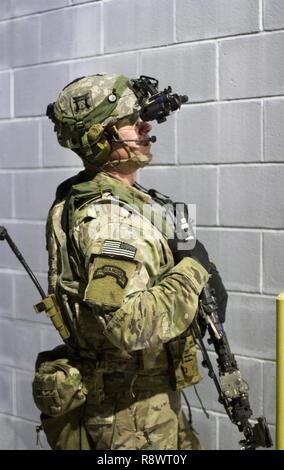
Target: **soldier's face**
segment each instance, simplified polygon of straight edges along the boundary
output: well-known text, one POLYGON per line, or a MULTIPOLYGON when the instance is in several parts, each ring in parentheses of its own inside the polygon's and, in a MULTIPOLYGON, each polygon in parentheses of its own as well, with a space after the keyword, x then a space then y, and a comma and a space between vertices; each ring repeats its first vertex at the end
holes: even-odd
MULTIPOLYGON (((146 141, 149 137, 149 133, 153 127, 149 123, 139 120, 133 125, 129 125, 121 127, 118 132, 122 140, 130 140, 127 144, 133 153, 138 154, 149 155, 150 153, 151 143, 146 141)), ((123 146, 118 150, 124 154, 120 156, 123 158, 125 151, 125 158, 128 158, 127 154, 123 146)))

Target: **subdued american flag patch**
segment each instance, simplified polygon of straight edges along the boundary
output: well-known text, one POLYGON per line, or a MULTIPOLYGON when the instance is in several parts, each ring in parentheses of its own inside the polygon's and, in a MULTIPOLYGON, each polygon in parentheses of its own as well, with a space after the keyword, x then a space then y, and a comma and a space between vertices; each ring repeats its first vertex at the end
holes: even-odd
POLYGON ((123 258, 134 259, 137 249, 133 246, 127 243, 119 241, 113 240, 105 240, 103 246, 101 254, 113 257, 119 257, 123 258))

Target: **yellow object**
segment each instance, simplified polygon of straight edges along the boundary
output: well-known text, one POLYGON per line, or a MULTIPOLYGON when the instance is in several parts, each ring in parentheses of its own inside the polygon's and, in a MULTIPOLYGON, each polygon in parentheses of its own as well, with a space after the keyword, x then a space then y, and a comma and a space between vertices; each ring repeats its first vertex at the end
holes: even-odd
POLYGON ((63 321, 60 309, 58 305, 54 294, 52 294, 47 297, 41 300, 42 301, 37 304, 33 306, 37 314, 42 313, 40 312, 45 311, 47 315, 51 320, 53 324, 58 331, 62 339, 65 340, 69 338, 70 334, 68 330, 63 321))
POLYGON ((277 361, 276 384, 276 450, 284 450, 284 292, 279 294, 276 300, 277 322, 276 326, 277 336, 277 361))

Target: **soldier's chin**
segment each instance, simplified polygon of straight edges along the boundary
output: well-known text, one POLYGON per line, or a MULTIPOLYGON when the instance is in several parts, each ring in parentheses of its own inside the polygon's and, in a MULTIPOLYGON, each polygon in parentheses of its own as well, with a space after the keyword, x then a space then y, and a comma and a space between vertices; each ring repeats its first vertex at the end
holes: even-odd
POLYGON ((152 153, 148 153, 145 155, 140 154, 137 164, 138 168, 143 168, 149 164, 152 160, 153 156, 152 153))

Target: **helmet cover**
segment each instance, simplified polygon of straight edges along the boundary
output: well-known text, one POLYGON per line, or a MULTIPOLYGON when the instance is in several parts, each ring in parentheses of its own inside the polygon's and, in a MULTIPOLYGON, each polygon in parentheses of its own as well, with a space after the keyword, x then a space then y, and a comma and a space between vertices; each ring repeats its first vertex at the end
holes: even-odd
POLYGON ((130 87, 130 82, 128 78, 122 75, 98 74, 77 79, 66 86, 60 93, 57 100, 53 105, 52 111, 48 114, 54 122, 58 141, 61 146, 69 148, 75 152, 86 162, 100 166, 106 162, 111 151, 110 137, 120 126, 135 123, 139 115, 139 107, 136 96, 130 87))

